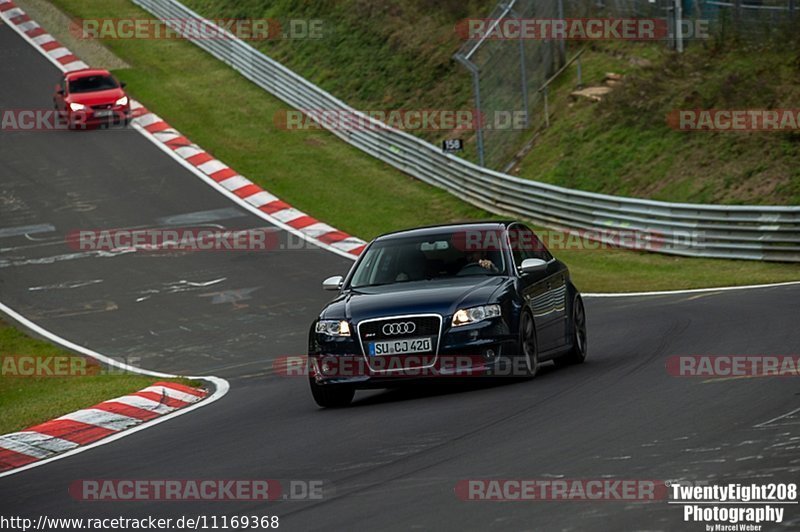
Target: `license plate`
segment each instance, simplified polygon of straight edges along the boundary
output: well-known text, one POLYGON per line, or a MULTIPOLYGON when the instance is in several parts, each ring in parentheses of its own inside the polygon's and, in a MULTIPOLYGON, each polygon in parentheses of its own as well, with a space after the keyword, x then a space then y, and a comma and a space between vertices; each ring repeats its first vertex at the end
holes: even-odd
POLYGON ((419 353, 432 351, 432 337, 419 337, 385 341, 373 342, 368 344, 369 355, 374 356, 403 354, 419 353))
POLYGON ((112 115, 113 111, 111 110, 98 110, 94 113, 96 117, 101 118, 108 117, 112 115))

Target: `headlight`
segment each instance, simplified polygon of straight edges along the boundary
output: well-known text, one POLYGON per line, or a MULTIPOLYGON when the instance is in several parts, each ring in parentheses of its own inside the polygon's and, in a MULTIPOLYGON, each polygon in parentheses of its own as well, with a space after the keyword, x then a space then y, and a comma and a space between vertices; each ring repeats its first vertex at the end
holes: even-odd
POLYGON ((501 315, 501 307, 497 304, 493 304, 464 309, 459 309, 454 315, 452 321, 452 326, 459 326, 482 321, 491 318, 497 317, 501 315))
POLYGON ((69 105, 71 110, 75 112, 80 111, 87 109, 87 107, 82 104, 76 103, 70 103, 69 105))
POLYGON ((348 322, 343 320, 319 320, 316 324, 315 331, 333 337, 346 336, 351 336, 350 329, 348 322))
POLYGON ((122 97, 116 101, 114 105, 119 106, 126 106, 128 103, 128 97, 126 96, 124 96, 122 97))

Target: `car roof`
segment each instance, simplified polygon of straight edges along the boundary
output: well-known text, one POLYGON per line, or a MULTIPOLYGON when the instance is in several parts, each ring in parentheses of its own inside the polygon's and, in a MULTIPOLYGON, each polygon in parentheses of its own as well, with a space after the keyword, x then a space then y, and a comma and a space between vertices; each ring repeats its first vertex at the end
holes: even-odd
POLYGON ((66 79, 71 80, 79 79, 85 77, 101 75, 112 76, 108 70, 100 69, 83 69, 76 71, 71 71, 65 75, 66 79))
POLYGON ((397 231, 383 234, 375 239, 382 241, 397 238, 415 237, 441 234, 448 231, 469 230, 502 230, 506 228, 510 225, 517 222, 513 220, 502 220, 500 221, 466 222, 435 225, 397 231))

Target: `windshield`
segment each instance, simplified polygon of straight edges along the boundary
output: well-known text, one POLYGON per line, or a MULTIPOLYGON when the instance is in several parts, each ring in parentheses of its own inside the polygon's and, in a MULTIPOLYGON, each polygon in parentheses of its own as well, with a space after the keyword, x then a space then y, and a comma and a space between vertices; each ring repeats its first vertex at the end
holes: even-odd
POLYGON ((453 232, 447 234, 412 238, 395 238, 374 243, 368 250, 358 266, 350 283, 351 288, 356 288, 405 282, 469 276, 504 275, 506 271, 506 266, 502 251, 496 250, 465 250, 463 246, 459 246, 453 232))
POLYGON ((94 76, 89 76, 80 78, 70 81, 69 86, 70 93, 78 93, 99 91, 119 88, 116 82, 112 77, 105 75, 98 75, 94 76))

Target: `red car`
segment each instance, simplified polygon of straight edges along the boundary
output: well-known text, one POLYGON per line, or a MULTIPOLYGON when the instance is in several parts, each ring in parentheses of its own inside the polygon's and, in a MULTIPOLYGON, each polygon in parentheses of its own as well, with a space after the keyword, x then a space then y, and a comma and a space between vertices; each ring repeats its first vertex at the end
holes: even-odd
POLYGON ((55 109, 67 123, 69 128, 84 128, 88 126, 104 125, 114 123, 128 124, 130 120, 130 100, 124 90, 125 84, 118 81, 106 70, 95 69, 86 69, 67 73, 56 86, 53 100, 55 109))

